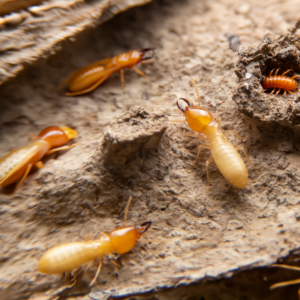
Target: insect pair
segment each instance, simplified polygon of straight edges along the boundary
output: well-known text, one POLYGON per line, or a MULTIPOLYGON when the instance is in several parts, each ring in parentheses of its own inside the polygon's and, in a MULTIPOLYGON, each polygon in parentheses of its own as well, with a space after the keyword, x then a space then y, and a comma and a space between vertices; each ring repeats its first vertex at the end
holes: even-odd
MULTIPOLYGON (((59 127, 52 126, 43 130, 31 144, 10 152, 10 153, 0 159, 0 186, 6 186, 21 179, 15 189, 16 190, 26 178, 34 165, 39 168, 43 168, 43 164, 41 160, 43 156, 54 152, 71 148, 76 145, 60 147, 68 141, 79 135, 76 131, 67 127, 59 127), (54 149, 54 147, 59 147, 54 149)), ((113 73, 119 71, 121 75, 121 81, 123 89, 124 87, 124 68, 132 68, 142 76, 146 77, 145 73, 134 67, 139 63, 149 61, 153 58, 154 52, 154 48, 148 48, 140 51, 134 50, 127 53, 123 53, 115 57, 105 59, 87 66, 74 72, 68 79, 68 96, 73 96, 87 93, 93 90, 103 82, 113 73)))
MULTIPOLYGON (((204 142, 199 147, 197 155, 197 160, 199 156, 201 148, 210 149, 213 155, 206 161, 206 169, 209 187, 209 179, 208 166, 214 161, 225 178, 233 185, 238 188, 244 188, 248 182, 248 173, 245 165, 237 150, 243 150, 250 164, 252 165, 243 147, 238 147, 234 148, 227 139, 228 135, 233 132, 237 137, 241 137, 230 130, 224 135, 221 130, 221 119, 217 116, 215 121, 212 115, 208 110, 201 107, 199 94, 194 81, 193 82, 198 99, 198 106, 194 106, 188 99, 180 98, 188 105, 184 108, 181 103, 177 101, 178 108, 185 114, 187 123, 193 131, 198 133, 189 135, 199 138, 204 142)), ((52 126, 43 130, 31 144, 15 150, 0 159, 0 186, 5 186, 20 180, 15 190, 21 185, 34 165, 40 168, 44 167, 41 161, 43 156, 60 150, 69 149, 76 145, 62 147, 68 140, 72 139, 78 135, 76 131, 67 127, 58 127, 52 126)))
POLYGON ((139 226, 126 226, 128 212, 132 197, 130 195, 125 211, 125 227, 120 227, 112 231, 108 234, 104 233, 99 239, 82 242, 72 242, 59 245, 52 248, 45 252, 38 263, 38 272, 46 274, 56 274, 69 273, 74 270, 87 263, 96 259, 100 260, 98 268, 94 278, 89 285, 93 285, 97 278, 101 269, 103 257, 115 253, 120 255, 129 252, 135 245, 140 238, 151 226, 151 221, 145 222, 139 226))

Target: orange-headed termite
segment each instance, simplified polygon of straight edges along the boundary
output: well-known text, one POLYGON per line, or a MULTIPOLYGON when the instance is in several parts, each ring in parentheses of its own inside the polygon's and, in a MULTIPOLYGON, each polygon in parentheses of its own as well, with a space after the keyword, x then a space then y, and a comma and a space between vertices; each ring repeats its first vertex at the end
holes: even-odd
POLYGON ((68 96, 74 96, 84 94, 92 91, 96 88, 103 82, 112 74, 116 72, 120 72, 121 76, 121 82, 123 90, 124 88, 124 68, 131 68, 143 77, 147 78, 145 74, 140 70, 135 67, 138 63, 147 61, 153 58, 154 52, 154 48, 148 48, 140 51, 136 50, 133 50, 127 53, 122 53, 117 56, 105 59, 94 63, 80 69, 74 72, 67 80, 67 84, 68 92, 65 94, 68 96))
MULTIPOLYGON (((209 178, 208 167, 210 163, 215 162, 220 171, 227 180, 233 185, 238 188, 245 188, 248 182, 248 173, 244 162, 238 153, 236 149, 245 151, 243 147, 235 147, 227 140, 227 136, 231 133, 233 133, 239 137, 234 131, 229 131, 224 135, 221 130, 221 121, 220 117, 216 116, 216 120, 214 120, 213 115, 206 109, 200 106, 200 97, 194 81, 193 79, 193 83, 197 96, 199 102, 198 106, 193 105, 192 102, 184 98, 179 98, 182 100, 188 105, 184 107, 180 103, 178 99, 177 104, 178 108, 185 114, 186 120, 190 128, 199 134, 189 134, 189 136, 194 136, 204 141, 199 147, 196 160, 197 160, 200 154, 200 148, 211 149, 212 156, 206 162, 206 169, 208 181, 208 188, 209 186, 209 178)), ((246 153, 249 163, 252 165, 246 153)))
POLYGON ((269 95, 273 94, 275 91, 277 87, 279 89, 278 90, 275 95, 277 95, 280 91, 283 88, 284 92, 283 96, 285 96, 287 91, 291 94, 295 94, 300 90, 295 88, 297 88, 297 81, 293 78, 299 78, 300 76, 299 75, 295 75, 291 78, 284 76, 284 75, 291 71, 295 72, 291 69, 285 72, 281 75, 277 75, 279 70, 280 69, 277 69, 274 76, 272 74, 274 70, 273 68, 270 73, 268 77, 267 76, 263 82, 261 82, 263 88, 267 90, 268 89, 273 88, 273 89, 269 95), (290 91, 295 91, 293 92, 290 91))
POLYGON ((34 141, 28 145, 11 151, 9 154, 0 159, 0 186, 6 186, 11 184, 20 179, 14 191, 16 191, 25 179, 33 166, 36 165, 40 170, 44 166, 41 160, 45 155, 58 151, 69 149, 76 145, 66 146, 62 146, 65 144, 71 139, 72 139, 78 135, 78 132, 68 127, 64 127, 50 126, 41 131, 34 141))
MULTIPOLYGON (((274 284, 270 286, 271 291, 272 290, 276 288, 283 287, 291 285, 298 284, 300 283, 300 279, 294 279, 296 280, 287 281, 274 284)), ((273 267, 277 267, 286 269, 291 270, 300 271, 300 268, 295 266, 291 266, 282 264, 274 264, 270 266, 273 267)), ((300 300, 300 287, 298 290, 298 299, 300 300)))
MULTIPOLYGON (((68 273, 84 264, 96 259, 100 259, 99 266, 95 276, 90 285, 93 285, 100 271, 102 264, 102 258, 107 255, 115 253, 119 254, 123 254, 130 251, 135 245, 143 233, 147 231, 151 224, 151 220, 138 226, 126 226, 115 229, 108 234, 103 234, 99 239, 82 242, 72 242, 59 245, 52 248, 45 253, 43 255, 38 263, 38 271, 45 274, 55 274, 68 273)), ((132 198, 130 197, 126 208, 125 217, 125 221, 126 221, 128 209, 132 198)))

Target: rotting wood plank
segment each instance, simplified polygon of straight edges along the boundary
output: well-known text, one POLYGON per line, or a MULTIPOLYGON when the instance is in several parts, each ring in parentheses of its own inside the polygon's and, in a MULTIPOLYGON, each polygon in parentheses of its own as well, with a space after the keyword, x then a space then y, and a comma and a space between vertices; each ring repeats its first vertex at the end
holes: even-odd
MULTIPOLYGON (((58 44, 69 38, 73 37, 80 32, 88 28, 97 26, 107 21, 115 15, 132 7, 148 3, 152 0, 99 0, 93 1, 73 0, 67 1, 53 0, 40 4, 42 5, 29 7, 25 10, 22 10, 0 18, 0 29, 2 28, 0 35, 0 84, 17 75, 28 64, 32 63, 41 57, 47 57, 56 53, 62 47, 58 44)), ((0 4, 0 15, 1 13, 1 2, 0 4)))

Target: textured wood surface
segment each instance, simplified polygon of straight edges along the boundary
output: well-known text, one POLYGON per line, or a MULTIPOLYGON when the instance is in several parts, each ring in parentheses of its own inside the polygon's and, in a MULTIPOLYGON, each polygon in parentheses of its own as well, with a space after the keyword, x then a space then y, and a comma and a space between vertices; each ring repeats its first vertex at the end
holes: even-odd
MULTIPOLYGON (((32 63, 41 57, 46 57, 55 53, 60 47, 59 43, 69 38, 73 37, 80 32, 87 28, 99 25, 111 18, 115 15, 131 7, 147 3, 152 0, 98 0, 94 1, 72 0, 67 1, 55 0, 42 2, 39 6, 28 7, 10 15, 3 16, 0 20, 0 28, 2 28, 0 35, 0 84, 13 77, 24 68, 26 64, 32 63)), ((24 0, 16 6, 10 6, 16 1, 4 1, 7 3, 0 3, 0 12, 5 13, 10 9, 14 10, 24 8, 24 0)))
MULTIPOLYGON (((46 158, 43 170, 34 170, 14 196, 0 195, 0 286, 2 298, 12 300, 27 296, 31 300, 49 299, 64 285, 59 276, 45 275, 37 273, 37 262, 47 249, 64 242, 83 241, 89 236, 93 238, 124 224, 124 212, 129 196, 134 196, 128 215, 128 224, 140 224, 151 219, 153 225, 134 248, 122 257, 123 268, 117 269, 105 259, 98 281, 91 289, 88 285, 95 274, 96 268, 92 266, 77 283, 75 287, 66 291, 73 299, 88 300, 136 298, 167 300, 239 300, 244 299, 267 300, 297 300, 296 291, 292 288, 270 291, 269 286, 276 282, 297 278, 299 274, 267 267, 300 247, 300 211, 300 151, 299 140, 290 129, 279 125, 267 128, 265 122, 258 126, 239 112, 232 98, 234 90, 239 83, 235 71, 239 56, 229 48, 226 33, 239 34, 242 47, 260 44, 267 34, 283 34, 298 21, 297 0, 275 0, 239 2, 235 0, 209 1, 155 0, 147 5, 128 10, 101 26, 78 35, 75 42, 66 41, 61 51, 45 60, 40 60, 17 77, 0 87, 0 156, 29 142, 28 133, 35 133, 52 124, 72 126, 80 135, 73 141, 79 144, 68 151, 46 158), (203 106, 222 118, 222 131, 233 130, 245 138, 242 142, 235 136, 228 137, 234 145, 244 145, 252 161, 260 170, 248 166, 250 181, 246 189, 238 190, 231 186, 212 163, 210 167, 211 188, 208 195, 205 162, 211 155, 209 150, 203 150, 195 164, 195 159, 200 140, 186 135, 191 132, 187 124, 174 124, 169 119, 182 120, 183 116, 176 106, 177 99, 184 97, 197 102, 191 78, 196 80, 203 106), (137 66, 148 76, 148 80, 129 70, 125 70, 125 91, 121 87, 119 74, 114 74, 90 94, 68 97, 55 91, 58 84, 73 71, 90 63, 134 49, 140 49, 155 46, 155 62, 137 66), (269 129, 266 135, 261 128, 269 129)), ((286 96, 288 102, 294 96, 286 96)))
POLYGON ((20 11, 18 10, 23 9, 33 5, 37 5, 43 2, 43 0, 0 0, 0 14, 1 16, 15 12, 20 11))

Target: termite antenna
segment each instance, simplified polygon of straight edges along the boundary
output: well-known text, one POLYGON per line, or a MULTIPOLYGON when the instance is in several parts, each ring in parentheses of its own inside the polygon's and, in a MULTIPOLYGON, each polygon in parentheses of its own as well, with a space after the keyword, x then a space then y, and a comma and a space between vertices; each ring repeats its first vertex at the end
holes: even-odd
POLYGON ((198 90, 196 86, 195 80, 193 78, 192 81, 197 97, 199 106, 201 106, 201 103, 199 94, 198 90))
POLYGON ((125 223, 125 226, 127 226, 127 216, 130 204, 132 199, 132 194, 129 198, 125 211, 125 221, 124 219, 125 223))

